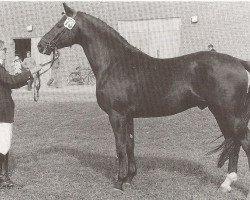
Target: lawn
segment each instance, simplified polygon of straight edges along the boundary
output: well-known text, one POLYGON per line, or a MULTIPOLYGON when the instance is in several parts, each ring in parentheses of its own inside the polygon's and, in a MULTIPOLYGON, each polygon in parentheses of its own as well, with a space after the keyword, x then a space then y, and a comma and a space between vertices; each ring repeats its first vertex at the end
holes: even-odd
POLYGON ((25 186, 21 189, 1 190, 1 200, 15 199, 20 200, 68 199, 76 200, 80 199, 93 200, 105 199, 116 200, 134 199, 194 200, 245 199, 248 191, 247 183, 250 179, 245 177, 248 168, 245 154, 241 150, 239 164, 239 181, 233 185, 233 191, 228 194, 219 193, 218 188, 225 177, 227 170, 227 164, 221 169, 216 168, 217 155, 205 155, 223 140, 211 143, 220 133, 215 120, 207 109, 202 111, 195 108, 171 117, 143 119, 135 119, 135 154, 137 159, 138 173, 130 187, 126 187, 124 192, 113 191, 113 183, 117 174, 117 158, 116 158, 114 137, 109 124, 107 115, 101 110, 95 102, 49 102, 41 101, 37 103, 27 101, 20 103, 16 103, 16 113, 13 142, 11 153, 11 163, 12 179, 16 182, 25 186))

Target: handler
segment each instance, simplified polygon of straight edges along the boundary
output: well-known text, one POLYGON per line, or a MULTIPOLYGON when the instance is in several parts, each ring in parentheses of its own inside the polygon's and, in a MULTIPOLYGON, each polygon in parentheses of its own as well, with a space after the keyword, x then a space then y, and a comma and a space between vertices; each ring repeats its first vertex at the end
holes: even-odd
POLYGON ((51 77, 47 83, 48 86, 51 86, 53 84, 55 88, 60 88, 61 86, 61 78, 59 73, 60 71, 60 64, 59 55, 59 51, 57 51, 59 50, 55 51, 55 55, 54 56, 58 58, 53 62, 53 64, 51 68, 51 77))
POLYGON ((6 188, 10 188, 14 187, 14 183, 10 179, 8 171, 8 153, 11 145, 12 131, 12 124, 14 121, 14 109, 15 105, 11 95, 11 89, 15 89, 27 85, 27 81, 33 78, 32 74, 34 74, 42 68, 38 68, 30 70, 26 70, 23 68, 21 73, 16 75, 10 75, 8 71, 4 68, 6 56, 6 49, 4 45, 4 42, 0 40, 0 189, 6 188))

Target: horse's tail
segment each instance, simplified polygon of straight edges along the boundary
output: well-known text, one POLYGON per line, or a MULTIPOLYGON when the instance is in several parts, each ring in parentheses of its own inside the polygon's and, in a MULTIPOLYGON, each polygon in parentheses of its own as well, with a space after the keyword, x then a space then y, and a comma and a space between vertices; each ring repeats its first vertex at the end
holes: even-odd
POLYGON ((220 145, 213 150, 208 153, 209 154, 218 153, 216 152, 221 151, 220 155, 219 156, 217 165, 220 169, 224 164, 227 160, 228 160, 230 155, 236 151, 238 150, 241 145, 240 141, 233 137, 229 137, 231 138, 226 138, 220 145))

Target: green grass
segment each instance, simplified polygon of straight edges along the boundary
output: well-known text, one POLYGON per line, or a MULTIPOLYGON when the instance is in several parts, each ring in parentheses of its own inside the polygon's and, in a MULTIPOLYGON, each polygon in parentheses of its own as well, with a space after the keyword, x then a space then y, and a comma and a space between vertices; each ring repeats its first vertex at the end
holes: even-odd
POLYGON ((220 169, 216 168, 217 155, 206 156, 206 153, 219 144, 222 140, 211 143, 220 133, 217 125, 213 117, 207 109, 201 111, 195 108, 171 117, 144 119, 135 119, 135 153, 137 161, 138 172, 131 187, 127 187, 124 192, 113 191, 113 183, 117 174, 117 163, 114 138, 107 116, 98 106, 95 102, 83 103, 76 102, 72 103, 68 102, 61 103, 49 102, 25 102, 16 104, 16 114, 12 147, 11 152, 11 161, 12 179, 19 184, 24 184, 23 189, 1 190, 1 200, 14 199, 20 200, 47 199, 92 200, 107 199, 114 200, 119 199, 134 199, 198 200, 209 199, 214 200, 223 199, 227 200, 244 199, 248 191, 248 179, 244 176, 248 169, 246 155, 241 150, 239 164, 239 181, 233 185, 233 191, 228 194, 223 194, 217 191, 227 172, 227 165, 220 169))

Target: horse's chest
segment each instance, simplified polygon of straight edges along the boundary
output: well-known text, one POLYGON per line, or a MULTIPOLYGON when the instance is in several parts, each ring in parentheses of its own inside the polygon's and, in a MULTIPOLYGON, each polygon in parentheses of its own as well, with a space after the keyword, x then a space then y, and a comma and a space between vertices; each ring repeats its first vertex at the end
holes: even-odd
POLYGON ((127 108, 129 103, 129 96, 131 96, 132 89, 129 89, 129 83, 125 83, 121 81, 115 80, 115 81, 110 79, 103 84, 99 85, 97 85, 96 93, 97 101, 99 105, 104 111, 108 113, 111 110, 115 110, 123 112, 128 109, 127 108))

